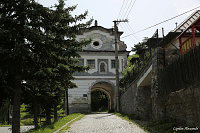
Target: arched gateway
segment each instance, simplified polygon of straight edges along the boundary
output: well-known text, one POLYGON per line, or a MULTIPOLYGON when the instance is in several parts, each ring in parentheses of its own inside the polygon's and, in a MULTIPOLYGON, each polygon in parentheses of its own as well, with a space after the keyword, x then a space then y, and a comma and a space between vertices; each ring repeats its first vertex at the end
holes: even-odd
MULTIPOLYGON (((106 81, 96 81, 95 84, 92 85, 90 91, 91 89, 91 96, 92 98, 92 92, 97 91, 102 91, 105 95, 106 93, 106 95, 108 99, 108 103, 107 103, 108 105, 107 110, 110 111, 114 110, 114 91, 115 87, 113 83, 106 81)), ((91 97, 91 104, 93 102, 92 99, 91 97)))
MULTIPOLYGON (((108 110, 114 109, 115 100, 114 96, 115 88, 115 55, 114 34, 113 29, 107 29, 97 25, 96 21, 96 25, 82 31, 80 35, 77 35, 77 41, 88 39, 92 39, 91 43, 84 47, 83 51, 79 52, 81 57, 78 65, 86 66, 90 66, 90 70, 85 72, 78 72, 74 74, 75 80, 72 82, 76 82, 77 88, 71 89, 68 92, 68 99, 69 111, 70 113, 77 112, 91 112, 91 96, 94 92, 98 90, 105 94, 108 99, 108 110)), ((127 59, 127 55, 130 53, 126 49, 126 45, 122 41, 118 41, 118 53, 119 65, 120 79, 121 77, 121 73, 126 65, 127 59)), ((118 40, 120 40, 120 36, 124 33, 118 31, 118 40)))

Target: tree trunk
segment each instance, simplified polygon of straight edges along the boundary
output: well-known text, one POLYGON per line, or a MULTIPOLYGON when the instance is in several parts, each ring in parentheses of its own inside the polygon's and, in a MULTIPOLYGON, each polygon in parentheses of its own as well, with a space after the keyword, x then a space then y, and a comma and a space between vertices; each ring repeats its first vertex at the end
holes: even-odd
POLYGON ((45 111, 46 109, 46 125, 51 125, 51 107, 46 107, 45 111))
POLYGON ((21 82, 20 78, 16 78, 15 81, 15 90, 14 90, 15 92, 13 102, 13 111, 12 126, 12 133, 20 133, 20 108, 21 92, 21 82))
POLYGON ((54 121, 55 123, 58 119, 57 110, 57 104, 55 102, 54 107, 54 121))
POLYGON ((68 88, 65 93, 65 109, 66 113, 65 111, 66 115, 69 115, 69 110, 68 97, 68 88))
POLYGON ((38 129, 39 128, 38 121, 38 107, 35 100, 34 101, 33 109, 34 117, 34 121, 35 129, 38 129))

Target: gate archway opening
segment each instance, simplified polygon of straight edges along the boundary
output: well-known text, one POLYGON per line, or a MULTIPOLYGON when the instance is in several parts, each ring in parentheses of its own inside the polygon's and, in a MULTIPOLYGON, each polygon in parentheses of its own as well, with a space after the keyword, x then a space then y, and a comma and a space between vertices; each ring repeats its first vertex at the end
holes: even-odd
POLYGON ((100 112, 104 111, 105 113, 105 111, 112 112, 114 109, 114 89, 113 85, 108 82, 103 81, 99 81, 94 84, 93 85, 91 88, 91 111, 94 112, 100 112))
POLYGON ((97 89, 91 92, 91 111, 94 112, 105 112, 109 110, 109 101, 110 101, 108 96, 105 92, 98 89, 97 89))

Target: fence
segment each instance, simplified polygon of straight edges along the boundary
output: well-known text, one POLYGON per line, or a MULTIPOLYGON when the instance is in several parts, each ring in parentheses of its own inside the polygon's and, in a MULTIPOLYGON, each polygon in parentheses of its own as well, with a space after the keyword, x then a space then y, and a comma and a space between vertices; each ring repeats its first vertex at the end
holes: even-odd
POLYGON ((183 88, 187 88, 188 87, 199 83, 200 81, 200 46, 198 46, 191 50, 187 53, 183 55, 181 55, 177 58, 169 65, 164 68, 159 74, 159 78, 158 80, 159 84, 159 88, 161 89, 160 93, 164 94, 162 95, 168 94, 171 92, 177 91, 183 88))

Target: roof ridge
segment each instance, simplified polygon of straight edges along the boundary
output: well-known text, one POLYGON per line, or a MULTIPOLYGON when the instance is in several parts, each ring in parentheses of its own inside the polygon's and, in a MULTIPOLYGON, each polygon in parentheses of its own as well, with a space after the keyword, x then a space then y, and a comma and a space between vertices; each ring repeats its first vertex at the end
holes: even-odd
POLYGON ((199 19, 200 19, 200 10, 197 10, 194 12, 188 17, 180 24, 172 31, 174 32, 183 32, 185 30, 195 22, 199 19), (197 18, 192 18, 195 16, 197 18), (190 23, 187 22, 191 21, 190 22, 190 23), (190 20, 193 19, 195 20, 190 20))

